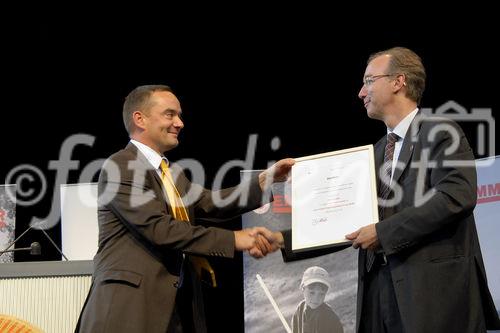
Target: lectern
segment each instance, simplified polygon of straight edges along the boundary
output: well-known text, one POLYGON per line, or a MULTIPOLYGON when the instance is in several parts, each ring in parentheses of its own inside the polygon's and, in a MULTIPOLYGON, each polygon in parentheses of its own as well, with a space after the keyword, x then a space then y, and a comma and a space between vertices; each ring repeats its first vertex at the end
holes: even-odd
POLYGON ((73 332, 81 309, 91 285, 92 268, 92 261, 55 261, 51 262, 40 262, 6 263, 0 264, 0 314, 16 317, 37 326, 47 333, 56 333, 73 332))

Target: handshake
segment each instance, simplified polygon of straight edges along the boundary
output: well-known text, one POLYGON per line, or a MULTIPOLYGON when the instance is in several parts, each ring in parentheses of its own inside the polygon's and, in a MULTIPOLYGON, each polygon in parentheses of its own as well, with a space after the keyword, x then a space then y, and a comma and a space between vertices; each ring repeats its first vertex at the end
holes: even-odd
POLYGON ((268 254, 276 251, 284 246, 284 239, 282 233, 278 231, 274 232, 264 227, 255 227, 236 231, 234 231, 235 235, 235 249, 239 251, 247 251, 253 258, 260 258, 264 257, 268 254))
MULTIPOLYGON (((247 251, 253 258, 261 258, 265 256, 269 253, 274 252, 280 248, 284 247, 284 239, 281 232, 274 232, 264 227, 254 227, 246 229, 234 231, 235 239, 235 250, 240 251, 247 251)), ((283 182, 287 180, 292 167, 295 163, 294 159, 288 158, 277 161, 273 166, 272 166, 259 174, 259 185, 263 193, 269 189, 271 184, 278 182, 283 182)))

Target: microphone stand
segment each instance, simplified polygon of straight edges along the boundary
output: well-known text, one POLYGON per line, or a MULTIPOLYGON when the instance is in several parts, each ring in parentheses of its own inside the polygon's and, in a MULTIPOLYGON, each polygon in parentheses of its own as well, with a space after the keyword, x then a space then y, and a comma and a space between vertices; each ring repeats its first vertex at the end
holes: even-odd
POLYGON ((4 250, 0 251, 0 256, 5 253, 10 252, 21 251, 25 251, 30 250, 30 254, 33 255, 39 255, 41 254, 40 249, 40 244, 37 242, 33 242, 30 247, 20 248, 12 249, 8 250, 4 250))
MULTIPOLYGON (((30 225, 23 233, 8 245, 5 249, 0 251, 0 255, 1 255, 7 252, 11 252, 16 250, 17 249, 11 250, 8 249, 13 245, 23 236, 30 230, 33 228, 33 225, 30 225)), ((43 228, 40 229, 49 240, 52 244, 64 258, 67 262, 68 260, 68 259, 64 254, 61 249, 57 246, 50 236, 47 234, 43 228)))
POLYGON ((68 259, 64 254, 62 251, 56 244, 52 239, 45 231, 44 229, 39 229, 42 231, 52 244, 64 258, 67 262, 68 260, 68 259))
POLYGON ((29 227, 29 228, 25 230, 22 234, 9 244, 4 250, 0 251, 0 255, 7 252, 12 252, 8 250, 13 245, 25 234, 31 229, 32 229, 32 226, 29 227))

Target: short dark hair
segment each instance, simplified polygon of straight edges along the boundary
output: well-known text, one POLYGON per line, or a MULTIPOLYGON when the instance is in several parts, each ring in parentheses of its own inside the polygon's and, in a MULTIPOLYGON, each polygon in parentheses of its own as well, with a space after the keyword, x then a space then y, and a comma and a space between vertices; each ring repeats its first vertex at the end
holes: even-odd
POLYGON ((373 59, 383 55, 389 55, 390 57, 389 65, 387 74, 405 74, 407 91, 406 96, 418 104, 420 103, 425 88, 426 72, 420 57, 410 49, 402 47, 395 47, 393 48, 375 53, 369 56, 367 63, 370 63, 373 59))
POLYGON ((123 121, 126 129, 129 134, 131 134, 132 126, 132 115, 135 111, 140 110, 147 112, 150 106, 149 104, 151 95, 157 91, 167 91, 173 93, 172 89, 166 85, 143 85, 137 87, 128 94, 123 105, 123 121))

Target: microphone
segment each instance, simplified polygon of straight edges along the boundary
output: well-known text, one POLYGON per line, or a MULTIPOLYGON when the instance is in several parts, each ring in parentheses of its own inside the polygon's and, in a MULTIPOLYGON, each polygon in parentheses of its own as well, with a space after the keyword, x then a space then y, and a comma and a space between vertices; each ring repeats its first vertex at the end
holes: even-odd
POLYGON ((31 249, 30 254, 33 255, 41 255, 41 247, 40 243, 36 242, 33 242, 31 245, 31 249))
MULTIPOLYGON (((13 249, 9 250, 12 245, 13 245, 30 230, 32 229, 34 225, 31 225, 30 227, 26 229, 23 233, 8 245, 4 250, 0 250, 0 256, 8 252, 12 252, 20 250, 30 250, 30 254, 35 255, 40 255, 41 253, 41 247, 40 243, 36 242, 33 242, 29 248, 25 248, 13 249)), ((40 229, 40 230, 52 244, 67 262, 69 260, 68 259, 62 251, 56 244, 50 236, 46 233, 44 229, 40 229)))
POLYGON ((41 246, 39 242, 33 242, 30 247, 20 248, 12 249, 8 249, 1 251, 0 250, 0 255, 1 255, 8 252, 22 251, 26 251, 29 250, 31 255, 40 255, 41 253, 41 246))

